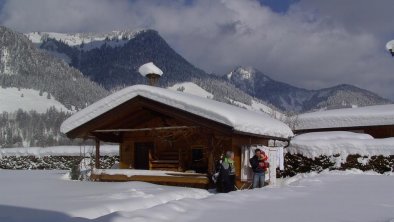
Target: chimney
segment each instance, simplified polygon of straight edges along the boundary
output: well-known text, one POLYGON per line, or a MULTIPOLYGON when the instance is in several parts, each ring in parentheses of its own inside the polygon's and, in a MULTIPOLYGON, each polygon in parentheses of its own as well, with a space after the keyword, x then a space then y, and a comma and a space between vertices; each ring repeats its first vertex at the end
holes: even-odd
POLYGON ((156 86, 156 83, 157 85, 159 79, 163 73, 162 70, 155 65, 154 66, 153 62, 149 62, 139 67, 139 70, 138 70, 140 74, 148 79, 148 82, 150 86, 156 86))

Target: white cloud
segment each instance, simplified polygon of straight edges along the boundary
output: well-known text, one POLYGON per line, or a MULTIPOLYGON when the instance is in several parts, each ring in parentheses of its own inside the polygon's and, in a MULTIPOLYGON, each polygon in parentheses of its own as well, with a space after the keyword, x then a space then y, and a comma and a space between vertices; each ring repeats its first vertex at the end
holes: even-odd
POLYGON ((208 71, 223 74, 229 71, 236 65, 253 65, 275 79, 308 88, 320 88, 342 83, 350 83, 379 93, 384 96, 394 99, 392 87, 394 80, 392 73, 394 62, 384 49, 385 42, 394 31, 390 18, 390 8, 394 7, 392 0, 383 0, 376 4, 366 0, 351 0, 344 2, 340 0, 325 1, 321 0, 304 0, 292 6, 286 14, 277 14, 253 0, 223 0, 217 1, 205 0, 195 1, 191 4, 186 4, 181 0, 166 1, 150 0, 120 1, 98 0, 43 0, 27 1, 8 1, 4 6, 0 20, 5 25, 20 31, 58 31, 62 32, 77 31, 107 31, 118 29, 152 28, 158 30, 173 47, 195 65, 208 71))

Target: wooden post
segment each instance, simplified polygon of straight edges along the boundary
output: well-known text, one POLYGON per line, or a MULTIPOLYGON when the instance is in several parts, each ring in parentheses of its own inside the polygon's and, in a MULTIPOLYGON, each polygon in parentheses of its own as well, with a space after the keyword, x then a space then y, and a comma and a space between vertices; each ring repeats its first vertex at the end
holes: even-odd
POLYGON ((215 173, 215 169, 214 156, 214 150, 213 143, 214 143, 213 139, 214 139, 212 134, 209 134, 208 137, 208 169, 208 173, 211 175, 215 173))
POLYGON ((97 137, 96 139, 96 150, 95 163, 95 167, 96 169, 100 169, 100 141, 97 137))

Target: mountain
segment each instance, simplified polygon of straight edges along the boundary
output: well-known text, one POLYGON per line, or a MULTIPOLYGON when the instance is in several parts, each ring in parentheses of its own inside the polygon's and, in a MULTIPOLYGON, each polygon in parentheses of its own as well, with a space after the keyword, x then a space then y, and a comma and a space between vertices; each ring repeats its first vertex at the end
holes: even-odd
POLYGON ((272 104, 282 110, 294 112, 302 112, 319 109, 324 109, 345 108, 357 106, 363 106, 392 103, 390 101, 383 98, 372 92, 350 85, 345 85, 345 84, 318 90, 309 90, 293 86, 289 84, 274 80, 260 71, 252 67, 245 67, 239 66, 223 77, 240 89, 255 97, 272 104))
POLYGON ((60 133, 59 128, 62 121, 70 115, 70 113, 83 108, 108 94, 108 91, 96 83, 91 81, 78 70, 71 67, 62 60, 55 57, 37 48, 27 37, 22 34, 0 26, 0 82, 1 88, 0 103, 0 147, 22 146, 33 146, 54 145, 68 143, 71 142, 60 133))
POLYGON ((141 64, 152 61, 160 67, 165 73, 161 81, 162 86, 172 86, 177 83, 174 90, 184 90, 186 94, 191 91, 203 95, 213 95, 210 98, 252 110, 266 112, 276 116, 282 116, 274 108, 238 89, 233 85, 217 76, 210 75, 192 65, 170 47, 154 30, 144 30, 136 32, 114 32, 102 34, 85 33, 73 34, 49 33, 37 33, 21 34, 0 26, 0 102, 6 104, 0 107, 0 147, 41 146, 47 146, 73 144, 78 144, 82 141, 71 141, 59 132, 60 124, 73 112, 82 108, 110 93, 100 85, 112 91, 130 85, 147 81, 136 71, 141 64))
POLYGON ((138 69, 141 65, 150 62, 154 62, 164 73, 160 80, 161 86, 168 87, 177 84, 184 84, 187 92, 189 86, 194 90, 199 86, 202 90, 197 91, 204 94, 203 90, 213 95, 211 98, 216 100, 251 109, 272 113, 278 113, 273 106, 266 104, 262 101, 249 95, 243 91, 238 89, 232 84, 218 76, 207 74, 202 70, 195 67, 170 47, 166 41, 161 37, 157 31, 151 30, 141 30, 137 31, 117 31, 106 33, 72 33, 34 32, 25 34, 37 47, 67 62, 72 66, 78 69, 92 80, 104 86, 109 90, 115 90, 123 87, 140 83, 146 83, 146 79, 139 74, 138 69))
POLYGON ((153 62, 165 73, 159 82, 164 86, 179 82, 189 81, 193 78, 204 78, 208 76, 205 72, 195 67, 174 51, 160 35, 155 30, 141 30, 136 32, 128 31, 116 31, 108 33, 76 33, 72 34, 45 32, 39 32, 27 33, 26 36, 41 49, 46 51, 64 60, 87 76, 92 80, 102 85, 107 89, 110 90, 140 83, 145 83, 146 81, 138 72, 138 68, 143 64, 149 62, 153 62))
POLYGON ((108 92, 96 83, 92 82, 79 71, 71 67, 62 60, 54 57, 42 51, 37 49, 35 45, 27 38, 22 34, 13 31, 4 27, 0 27, 0 83, 3 88, 12 87, 33 89, 48 93, 62 104, 69 109, 73 108, 78 109, 84 108, 87 104, 91 103, 108 94, 108 92))
POLYGON ((371 92, 349 85, 344 85, 318 90, 309 90, 296 87, 289 84, 274 80, 260 71, 250 67, 238 67, 223 78, 205 73, 204 71, 195 67, 170 47, 168 43, 155 30, 141 30, 137 31, 117 31, 106 33, 76 33, 72 34, 66 33, 40 32, 27 33, 26 36, 41 49, 63 60, 78 69, 92 80, 102 85, 108 90, 112 90, 139 83, 147 82, 138 72, 139 66, 147 62, 153 62, 165 72, 160 80, 160 84, 165 87, 171 86, 177 83, 192 82, 213 95, 213 99, 234 104, 241 103, 251 107, 253 101, 258 101, 273 110, 277 107, 283 111, 292 112, 301 112, 319 109, 327 109, 354 106, 360 106, 389 103, 390 101, 386 100, 371 92))

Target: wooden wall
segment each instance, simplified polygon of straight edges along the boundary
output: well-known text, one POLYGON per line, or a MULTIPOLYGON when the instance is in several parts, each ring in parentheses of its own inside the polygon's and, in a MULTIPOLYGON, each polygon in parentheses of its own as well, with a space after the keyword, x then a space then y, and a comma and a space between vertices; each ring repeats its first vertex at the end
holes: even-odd
POLYGON ((268 139, 239 135, 225 136, 218 134, 213 134, 203 135, 195 134, 182 138, 182 137, 175 140, 171 143, 160 137, 152 137, 143 133, 125 135, 124 140, 120 147, 120 159, 122 168, 133 168, 134 152, 134 142, 154 142, 155 146, 153 154, 154 158, 160 159, 160 155, 164 152, 179 152, 180 156, 179 170, 183 171, 192 169, 191 152, 192 148, 203 148, 204 158, 201 164, 206 165, 207 169, 207 173, 213 173, 215 169, 215 164, 226 151, 230 150, 235 153, 236 181, 237 186, 240 187, 244 184, 240 181, 241 167, 241 150, 242 146, 255 144, 268 146, 268 139))
POLYGON ((365 128, 364 131, 365 133, 369 134, 375 138, 383 138, 394 137, 394 126, 386 126, 382 127, 373 127, 365 128))
POLYGON ((165 156, 168 158, 168 156, 177 153, 177 156, 173 158, 179 160, 179 170, 182 171, 189 170, 193 167, 191 149, 202 149, 204 158, 199 165, 206 165, 206 169, 208 166, 208 161, 211 153, 209 139, 208 141, 208 136, 197 133, 184 135, 180 134, 175 136, 157 135, 141 132, 135 132, 131 133, 123 134, 123 141, 120 146, 120 164, 121 168, 133 168, 134 154, 134 144, 140 142, 150 142, 154 143, 154 148, 151 152, 152 159, 159 160, 165 156))
POLYGON ((336 131, 346 131, 358 133, 365 133, 370 135, 374 137, 375 138, 383 138, 394 137, 394 126, 361 126, 363 127, 358 127, 338 128, 333 128, 319 129, 299 130, 295 131, 296 134, 299 134, 313 132, 317 132, 336 131))
POLYGON ((236 135, 232 138, 232 150, 235 154, 235 158, 236 176, 236 183, 237 187, 240 187, 245 183, 241 182, 241 155, 242 157, 241 150, 242 146, 248 145, 252 145, 256 144, 261 145, 268 146, 268 141, 270 140, 263 138, 252 137, 248 136, 236 135))

